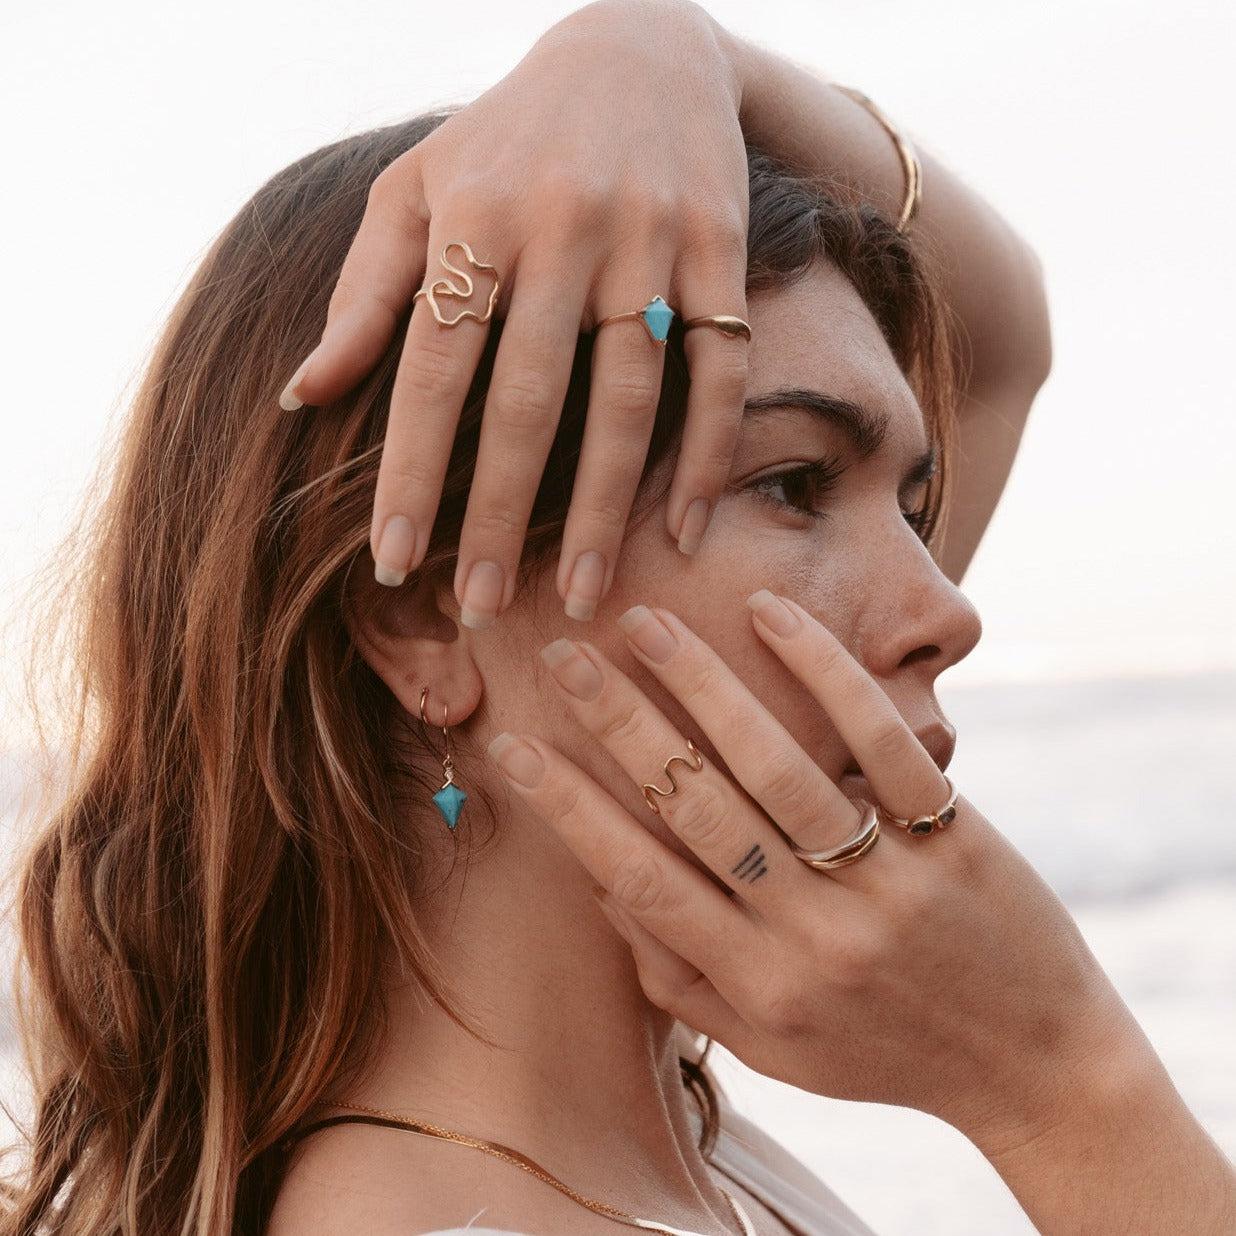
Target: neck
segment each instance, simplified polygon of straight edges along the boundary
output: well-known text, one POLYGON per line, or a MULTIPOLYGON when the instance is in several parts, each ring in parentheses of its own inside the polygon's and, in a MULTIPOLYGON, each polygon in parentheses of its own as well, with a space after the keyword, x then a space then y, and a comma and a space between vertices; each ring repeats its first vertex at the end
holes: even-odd
POLYGON ((678 1056, 688 1041, 684 1026, 645 998, 629 948, 593 903, 587 873, 556 844, 548 847, 543 823, 518 832, 509 820, 480 859, 461 856, 445 885, 423 900, 420 921, 447 985, 445 1000, 492 1042, 471 1035, 416 986, 392 985, 388 991, 389 1017, 374 1068, 341 1100, 384 1109, 510 1146, 580 1193, 638 1214, 678 1223, 733 1228, 733 1215, 699 1152, 690 1114, 696 1103, 682 1083, 678 1056))

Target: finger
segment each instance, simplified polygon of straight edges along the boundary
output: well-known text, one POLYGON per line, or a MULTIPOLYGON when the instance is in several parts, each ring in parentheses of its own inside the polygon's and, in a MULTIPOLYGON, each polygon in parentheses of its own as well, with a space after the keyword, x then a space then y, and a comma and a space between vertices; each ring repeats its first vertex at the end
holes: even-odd
POLYGON ((371 184, 362 220, 343 263, 333 291, 321 342, 302 362, 281 395, 280 405, 291 412, 306 404, 321 405, 341 396, 365 376, 385 353, 425 269, 429 216, 423 193, 419 161, 410 151, 393 161, 371 184))
POLYGON ((804 849, 819 850, 841 845, 855 836, 864 813, 848 798, 712 648, 671 611, 637 605, 617 620, 633 652, 695 719, 739 783, 792 841, 804 849))
POLYGON ((379 583, 399 585, 424 556, 438 507, 462 407, 488 336, 494 299, 505 266, 495 257, 496 243, 485 236, 484 226, 455 218, 434 217, 429 236, 429 251, 436 256, 427 286, 435 295, 416 297, 396 374, 377 481, 370 542, 379 583), (475 262, 470 260, 457 237, 477 237, 477 243, 467 242, 475 262), (435 303, 441 318, 455 325, 445 325, 434 316, 435 303), (495 265, 498 270, 478 269, 478 263, 495 265))
POLYGON ((563 262, 558 245, 555 250, 523 251, 486 398, 477 459, 460 540, 454 587, 461 609, 461 622, 472 629, 486 629, 514 597, 515 581, 528 523, 559 421, 577 347, 588 282, 580 262, 563 262))
POLYGON ((673 952, 718 984, 753 938, 753 924, 740 907, 686 859, 674 853, 573 762, 537 736, 501 733, 489 743, 489 754, 514 791, 550 826, 592 876, 673 952))
POLYGON ((792 599, 761 590, 749 598, 755 628, 764 641, 824 707, 885 810, 899 817, 913 817, 933 810, 947 799, 949 791, 942 772, 906 723, 887 694, 833 633, 792 599))
MULTIPOLYGON (((693 554, 704 534, 717 499, 726 486, 740 433, 747 384, 750 340, 725 334, 715 327, 701 324, 685 330, 684 341, 690 380, 681 446, 666 509, 666 526, 682 553, 693 554)), ((700 238, 681 253, 675 277, 684 322, 696 316, 723 314, 746 319, 747 224, 740 212, 731 219, 724 214, 692 227, 692 234, 700 238)))
POLYGON ((598 904, 614 928, 630 945, 641 986, 651 1002, 666 1010, 698 1032, 724 1042, 733 1034, 738 1015, 723 999, 707 977, 667 946, 609 894, 593 893, 598 904))
MULTIPOLYGON (((564 531, 556 582, 567 617, 589 622, 611 585, 623 536, 643 472, 659 400, 664 369, 664 337, 669 327, 668 303, 651 311, 648 326, 642 318, 620 320, 595 328, 587 411, 570 506, 564 531)), ((651 289, 666 286, 673 262, 668 248, 658 254, 643 243, 639 251, 621 250, 614 256, 593 296, 598 323, 607 315, 641 308, 652 303, 651 289)))
POLYGON ((732 781, 701 755, 694 762, 680 732, 631 680, 590 643, 558 639, 542 650, 543 660, 577 720, 600 741, 639 786, 654 785, 663 792, 645 791, 650 810, 653 803, 673 834, 746 903, 768 916, 799 898, 819 897, 822 884, 814 872, 795 858, 777 827, 741 794, 732 781))

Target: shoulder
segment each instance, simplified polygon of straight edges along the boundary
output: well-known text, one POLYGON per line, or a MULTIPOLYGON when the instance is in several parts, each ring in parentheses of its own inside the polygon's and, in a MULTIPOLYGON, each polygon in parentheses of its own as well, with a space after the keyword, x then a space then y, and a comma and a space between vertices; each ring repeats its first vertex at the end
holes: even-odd
POLYGON ((358 1123, 349 1123, 318 1130, 296 1143, 263 1236, 297 1236, 312 1231, 317 1236, 352 1236, 360 1230, 371 1236, 394 1236, 468 1228, 468 1236, 478 1236, 486 1230, 474 1226, 480 1206, 465 1209, 466 1190, 445 1188, 445 1184, 470 1175, 470 1165, 460 1162, 461 1148, 432 1139, 358 1123))
POLYGON ((492 1156, 477 1153, 473 1148, 400 1130, 351 1122, 315 1131, 296 1144, 262 1236, 356 1236, 410 1236, 414 1233, 436 1236, 526 1236, 531 1232, 575 1232, 579 1207, 526 1172, 492 1156))

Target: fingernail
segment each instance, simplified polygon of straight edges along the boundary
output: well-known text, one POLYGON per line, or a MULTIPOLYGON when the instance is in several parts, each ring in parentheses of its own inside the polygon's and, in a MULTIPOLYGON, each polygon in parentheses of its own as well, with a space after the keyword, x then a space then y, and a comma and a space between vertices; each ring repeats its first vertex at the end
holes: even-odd
POLYGON ((618 618, 618 623, 631 643, 652 661, 659 663, 666 661, 678 647, 676 638, 655 613, 643 605, 635 605, 618 618))
POLYGON ((504 574, 501 568, 492 561, 483 560, 475 563, 469 571, 461 602, 461 624, 474 630, 483 630, 492 626, 501 603, 504 587, 504 574))
POLYGON ((590 550, 579 555, 572 569, 563 610, 569 618, 589 622, 594 616, 603 588, 606 569, 606 560, 598 551, 590 550))
POLYGON ((747 598, 747 602, 757 618, 776 634, 783 637, 791 637, 800 627, 801 623, 799 617, 774 594, 766 589, 760 589, 747 598))
POLYGON ((383 527, 375 556, 375 578, 378 583, 388 586, 398 586, 406 579, 416 544, 415 530, 410 520, 405 515, 398 514, 388 517, 383 527))
POLYGON ((589 657, 585 655, 573 641, 560 637, 541 649, 541 657, 555 679, 568 693, 581 700, 590 700, 597 697, 603 684, 603 676, 598 668, 589 657))
POLYGON ((493 738, 487 748, 489 754, 502 772, 512 780, 527 788, 534 787, 544 774, 545 768, 543 759, 532 746, 508 732, 503 731, 493 738))
POLYGON ((313 350, 303 361, 284 389, 279 400, 280 407, 286 411, 295 411, 303 406, 303 401, 294 393, 294 389, 304 375, 317 349, 313 350))
POLYGON ((683 554, 690 555, 695 553, 701 541, 708 519, 710 504, 707 499, 700 497, 692 501, 686 511, 680 528, 678 547, 683 554))

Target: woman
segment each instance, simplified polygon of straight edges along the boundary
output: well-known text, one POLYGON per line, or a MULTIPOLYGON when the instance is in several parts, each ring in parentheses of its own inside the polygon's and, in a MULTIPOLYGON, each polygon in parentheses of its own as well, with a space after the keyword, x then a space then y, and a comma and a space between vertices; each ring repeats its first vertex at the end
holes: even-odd
POLYGON ((919 1106, 970 1135, 1043 1231, 1225 1231, 1236 1216, 1231 1168, 1194 1119, 1055 896, 944 774, 955 740, 934 699, 934 680, 979 640, 979 616, 956 588, 1007 476, 1021 425, 1050 361, 1038 263, 995 214, 929 159, 921 210, 906 232, 888 218, 905 189, 891 134, 855 100, 725 33, 694 5, 600 3, 570 15, 482 100, 333 143, 273 177, 221 234, 175 310, 131 414, 116 474, 80 551, 82 731, 76 775, 26 856, 19 893, 37 1107, 29 1171, 13 1183, 3 1233, 438 1232, 868 1232, 824 1183, 729 1107, 700 1055, 711 1037, 758 1070, 819 1094, 919 1106), (653 288, 690 312, 633 319, 653 288), (970 365, 955 375, 949 313, 970 340, 970 365), (956 475, 952 521, 940 540, 944 476, 956 475), (659 108, 676 119, 649 145, 659 108), (327 317, 327 341, 299 364, 327 317))

